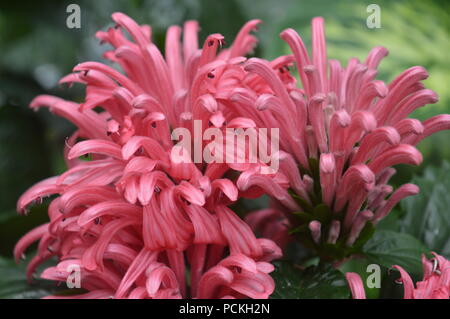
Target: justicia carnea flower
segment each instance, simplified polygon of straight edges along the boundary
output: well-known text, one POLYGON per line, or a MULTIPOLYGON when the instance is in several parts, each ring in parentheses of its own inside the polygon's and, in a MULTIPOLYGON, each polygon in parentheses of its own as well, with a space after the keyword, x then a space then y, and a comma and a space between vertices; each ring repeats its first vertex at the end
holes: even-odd
MULTIPOLYGON (((404 299, 450 299, 450 261, 433 252, 434 258, 429 260, 424 255, 422 256, 423 272, 423 280, 417 282, 414 287, 413 281, 407 272, 401 267, 397 265, 393 266, 393 268, 397 269, 400 273, 399 283, 403 284, 404 288, 404 299)), ((360 276, 356 273, 346 273, 347 280, 354 299, 365 299, 366 297, 363 283, 360 276)))
POLYGON ((65 153, 68 170, 59 176, 49 178, 31 187, 18 201, 18 211, 25 213, 29 205, 51 195, 55 195, 48 207, 49 222, 29 232, 16 244, 15 255, 18 260, 30 244, 39 240, 37 254, 28 265, 28 276, 32 275, 38 265, 56 255, 60 263, 43 271, 42 278, 65 282, 73 265, 81 269, 81 287, 87 292, 75 298, 243 298, 266 298, 274 291, 274 282, 268 274, 274 269, 269 261, 282 255, 280 249, 269 239, 256 238, 249 226, 227 206, 238 199, 239 193, 233 181, 224 175, 231 169, 227 163, 196 163, 192 161, 174 162, 170 155, 174 144, 171 138, 171 130, 180 126, 192 130, 194 120, 202 120, 204 127, 213 126, 221 129, 254 126, 253 121, 239 116, 227 109, 221 98, 240 85, 245 76, 242 56, 251 50, 257 40, 250 33, 259 22, 255 19, 244 26, 230 47, 219 51, 224 38, 218 34, 210 35, 199 50, 197 37, 198 25, 193 21, 186 22, 183 29, 177 26, 168 28, 164 57, 152 42, 150 26, 139 25, 124 14, 116 13, 112 15, 117 27, 96 33, 102 43, 109 43, 114 48, 104 54, 106 58, 120 65, 125 74, 101 63, 88 62, 77 65, 73 73, 63 78, 60 83, 80 82, 86 86, 86 99, 80 104, 51 96, 39 96, 31 102, 31 108, 49 107, 52 112, 73 122, 79 129, 67 140, 65 153), (90 160, 83 160, 84 155, 91 155, 90 160), (185 277, 188 271, 190 275, 188 284, 185 277))
MULTIPOLYGON (((376 79, 378 64, 389 53, 384 47, 375 47, 369 54, 364 62, 352 57, 344 67, 336 60, 328 59, 327 54, 323 19, 319 17, 312 20, 312 52, 309 54, 300 36, 292 29, 283 30, 281 37, 292 49, 293 59, 285 57, 286 65, 280 68, 275 68, 264 60, 253 58, 246 62, 245 69, 268 85, 262 94, 246 89, 237 89, 229 98, 245 110, 257 110, 253 116, 254 122, 262 127, 280 127, 280 172, 289 180, 289 189, 282 187, 265 188, 277 204, 273 207, 284 212, 288 221, 291 233, 296 233, 305 245, 315 250, 324 258, 340 259, 353 254, 369 237, 375 224, 384 218, 401 199, 418 193, 418 187, 412 184, 405 184, 395 190, 387 183, 396 170, 391 167, 400 164, 419 165, 423 157, 414 145, 435 132, 450 128, 450 114, 436 115, 423 122, 408 117, 415 109, 439 100, 436 93, 424 87, 421 81, 429 77, 424 67, 416 66, 407 69, 389 84, 376 79), (302 86, 298 87, 286 66, 295 62, 302 86)), ((256 185, 262 186, 270 177, 258 178, 248 172, 240 175, 237 186, 243 189, 256 185)), ((250 217, 255 224, 259 218, 268 219, 267 210, 250 217)))

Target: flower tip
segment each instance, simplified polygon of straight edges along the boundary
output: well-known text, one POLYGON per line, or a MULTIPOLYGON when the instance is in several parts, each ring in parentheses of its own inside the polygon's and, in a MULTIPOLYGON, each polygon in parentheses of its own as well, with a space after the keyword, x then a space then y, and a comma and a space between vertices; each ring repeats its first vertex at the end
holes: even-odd
POLYGON ((256 58, 255 57, 248 59, 244 64, 244 70, 250 72, 252 72, 255 68, 257 66, 263 64, 265 64, 265 61, 259 58, 256 58))
POLYGON ((335 169, 336 167, 334 155, 331 153, 322 153, 320 159, 320 170, 321 172, 326 174, 328 173, 332 173, 335 169))
MULTIPOLYGON (((323 102, 326 98, 326 94, 322 93, 318 93, 316 94, 310 99, 314 102, 318 103, 323 102)), ((305 68, 306 70, 306 67, 305 68)))
POLYGON ((316 17, 315 16, 312 20, 312 24, 324 24, 324 18, 320 16, 316 17))
POLYGON ((115 12, 111 14, 112 20, 118 24, 125 19, 130 19, 131 21, 131 18, 125 14, 121 12, 115 12))
POLYGON ((350 289, 352 294, 353 299, 366 299, 364 287, 361 277, 357 273, 351 272, 347 272, 345 275, 350 289))
POLYGON ((420 188, 417 185, 413 184, 407 184, 403 185, 404 192, 408 194, 410 196, 416 195, 420 192, 420 188))

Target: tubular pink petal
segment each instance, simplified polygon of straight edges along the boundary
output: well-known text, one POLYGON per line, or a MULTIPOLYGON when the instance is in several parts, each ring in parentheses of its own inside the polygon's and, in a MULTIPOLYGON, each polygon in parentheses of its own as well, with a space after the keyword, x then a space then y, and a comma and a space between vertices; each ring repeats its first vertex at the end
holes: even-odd
POLYGON ((137 206, 119 200, 109 201, 101 202, 87 209, 82 213, 80 215, 78 219, 78 225, 82 227, 85 226, 96 219, 104 215, 110 215, 116 217, 127 217, 132 220, 136 219, 141 213, 141 209, 137 206))
POLYGON ((226 286, 232 283, 233 279, 233 274, 230 270, 225 267, 219 265, 212 268, 205 273, 199 281, 199 285, 197 298, 201 299, 212 298, 216 298, 217 294, 222 286, 226 286))
POLYGON ((215 179, 211 184, 212 189, 220 189, 222 193, 226 196, 232 201, 236 201, 238 198, 238 190, 237 188, 230 180, 226 179, 215 179))
POLYGON ((160 264, 160 266, 153 269, 150 273, 147 278, 146 284, 146 288, 148 293, 151 297, 154 297, 160 289, 174 288, 178 290, 178 283, 175 275, 173 271, 168 267, 164 265, 160 264))
POLYGON ((59 193, 64 189, 64 187, 56 184, 57 177, 51 177, 37 183, 27 190, 19 199, 17 203, 17 211, 22 213, 26 213, 27 206, 34 202, 34 201, 40 203, 43 198, 54 194, 59 193))
POLYGON ((377 149, 385 143, 389 145, 396 145, 400 143, 401 138, 397 130, 392 127, 379 127, 374 130, 363 138, 360 143, 360 146, 357 151, 355 156, 352 158, 351 163, 353 165, 359 163, 363 163, 370 159, 373 155, 377 153, 377 149))
POLYGON ((327 57, 325 37, 324 26, 324 19, 321 17, 316 17, 312 19, 312 55, 314 64, 318 70, 320 78, 321 86, 320 92, 327 92, 327 86, 326 88, 327 80, 327 57))
POLYGON ((377 80, 364 84, 362 88, 361 87, 362 94, 359 95, 355 103, 355 110, 365 110, 370 109, 375 98, 382 98, 386 97, 388 93, 388 89, 384 82, 377 80))
POLYGON ((298 195, 308 202, 310 202, 310 199, 306 191, 306 186, 302 179, 296 163, 292 155, 286 152, 280 151, 280 170, 289 180, 290 184, 298 195))
POLYGON ((294 54, 297 64, 297 68, 299 72, 304 89, 307 95, 311 97, 312 93, 310 90, 309 83, 306 74, 304 71, 304 67, 311 64, 308 54, 307 50, 301 38, 295 30, 291 29, 286 29, 279 35, 283 40, 287 42, 291 49, 294 54))
POLYGON ((250 35, 250 32, 257 29, 258 24, 260 24, 262 20, 254 19, 247 22, 240 30, 231 46, 229 50, 229 58, 237 57, 239 56, 243 56, 249 52, 253 47, 256 41, 255 38, 250 35))
POLYGON ((242 294, 254 299, 267 299, 273 292, 275 286, 273 282, 273 279, 265 274, 258 274, 254 276, 237 278, 230 286, 230 288, 242 294))
POLYGON ((370 52, 365 62, 364 62, 367 66, 368 68, 373 69, 377 69, 378 66, 380 62, 384 57, 388 55, 388 50, 383 47, 379 46, 374 48, 370 51, 370 52))
POLYGON ((331 223, 327 242, 333 244, 335 244, 336 243, 338 238, 339 238, 340 232, 340 221, 336 220, 333 220, 331 223))
POLYGON ((376 120, 371 112, 363 111, 357 111, 351 115, 351 123, 347 132, 346 136, 346 140, 344 143, 344 149, 347 150, 351 149, 357 141, 358 142, 366 133, 370 132, 376 128, 377 124, 376 120))
POLYGON ((229 244, 231 253, 240 253, 249 256, 262 256, 262 250, 249 226, 232 212, 230 209, 222 205, 218 205, 215 209, 218 216, 221 229, 229 244))
POLYGON ((403 284, 404 288, 404 299, 413 299, 414 297, 414 293, 413 295, 414 289, 414 285, 411 278, 405 270, 401 267, 397 265, 394 265, 393 268, 397 269, 400 273, 400 277, 399 281, 403 284))
POLYGON ((86 63, 81 63, 76 66, 72 71, 79 72, 93 70, 101 72, 110 77, 126 88, 134 95, 138 95, 142 93, 142 89, 138 87, 138 86, 125 76, 112 68, 100 63, 96 62, 84 62, 86 63))
POLYGON ((374 216, 374 214, 369 210, 365 210, 365 211, 358 213, 351 227, 350 233, 349 234, 347 238, 346 245, 348 246, 352 246, 355 242, 358 237, 366 224, 366 222, 371 220, 374 216))
POLYGON ((122 13, 118 12, 116 12, 112 14, 112 19, 120 26, 127 30, 136 42, 142 47, 144 47, 150 43, 150 39, 146 37, 145 33, 143 31, 135 21, 126 15, 122 13))
POLYGON ((344 128, 346 128, 350 125, 351 121, 351 117, 346 110, 337 110, 332 116, 330 121, 329 136, 329 144, 330 152, 335 152, 343 150, 343 146, 345 139, 345 132, 344 128))
POLYGON ((328 145, 326 133, 325 129, 324 108, 324 104, 326 100, 326 96, 323 94, 317 94, 312 97, 308 106, 310 117, 310 121, 314 130, 315 135, 316 139, 320 152, 328 152, 328 145))
POLYGON ((122 159, 122 153, 120 147, 115 143, 109 141, 103 140, 89 140, 83 141, 78 143, 73 146, 68 155, 68 159, 72 159, 91 153, 100 154, 113 157, 113 158, 122 159))
POLYGON ((418 143, 423 139, 437 132, 444 130, 449 130, 450 128, 450 114, 441 114, 428 119, 423 122, 424 130, 424 132, 414 140, 414 144, 418 143))
MULTIPOLYGON (((412 135, 418 136, 424 133, 424 127, 420 121, 416 119, 411 119, 407 118, 409 119, 404 119, 397 122, 394 126, 395 128, 398 132, 403 140, 409 136, 412 135)), ((450 124, 449 127, 450 129, 450 124)))
POLYGON ((161 214, 160 207, 155 202, 153 197, 148 206, 144 206, 143 213, 143 234, 142 234, 145 246, 146 247, 151 250, 172 249, 177 247, 177 241, 176 234, 166 231, 167 229, 171 229, 171 227, 168 219, 165 215, 161 214))
POLYGON ((356 273, 351 272, 347 272, 345 275, 350 289, 352 294, 353 299, 366 299, 366 297, 363 283, 361 277, 356 273))
POLYGON ((195 205, 191 205, 187 207, 186 211, 191 221, 194 228, 194 244, 225 244, 225 240, 223 236, 220 231, 220 226, 217 217, 211 214, 205 209, 199 206, 195 205))
POLYGON ((274 269, 272 265, 273 264, 263 263, 263 261, 265 261, 269 262, 273 260, 276 260, 282 257, 283 255, 281 248, 273 241, 268 239, 262 238, 258 238, 257 240, 260 245, 262 249, 263 253, 262 257, 260 258, 261 264, 265 265, 267 271, 264 271, 268 273, 273 271, 274 269), (271 271, 269 271, 267 267, 269 267, 271 271))
POLYGON ((320 243, 321 233, 321 224, 319 221, 315 220, 314 220, 310 222, 308 226, 311 233, 312 238, 315 243, 318 244, 320 243))
POLYGON ((244 255, 240 254, 235 254, 237 255, 232 255, 220 262, 220 265, 225 267, 228 268, 236 267, 249 272, 255 274, 258 272, 257 266, 254 260, 244 255))
POLYGON ((101 235, 94 244, 84 251, 82 258, 82 265, 87 269, 92 271, 98 268, 102 269, 104 268, 103 261, 103 256, 106 249, 115 235, 121 230, 137 222, 133 219, 127 220, 121 219, 117 219, 107 224, 103 229, 101 235))
POLYGON ((66 101, 59 98, 47 95, 41 95, 31 100, 30 106, 33 110, 46 105, 50 110, 52 112, 67 119, 76 125, 82 133, 81 135, 93 138, 106 138, 105 131, 105 122, 96 113, 91 110, 86 110, 82 112, 79 111, 79 105, 73 102, 66 101))
POLYGON ((16 263, 18 263, 21 258, 24 258, 24 251, 34 242, 40 240, 45 233, 47 233, 48 229, 49 223, 47 223, 42 225, 38 226, 30 231, 17 242, 14 248, 14 255, 16 263))
POLYGON ((127 271, 115 293, 115 298, 119 299, 124 297, 129 289, 137 279, 156 258, 157 253, 148 250, 143 248, 139 253, 127 270, 127 271))
POLYGON ((421 153, 414 147, 405 143, 400 145, 391 147, 382 154, 376 158, 368 164, 369 168, 376 174, 377 174, 383 169, 387 167, 399 164, 419 165, 423 159, 421 153))
POLYGON ((198 36, 197 34, 199 30, 199 27, 197 21, 188 21, 184 23, 183 44, 183 53, 185 61, 189 61, 188 60, 193 54, 197 52, 198 48, 198 36))
POLYGON ((406 96, 408 92, 407 91, 411 86, 416 84, 419 81, 426 79, 428 75, 427 71, 422 67, 416 66, 408 69, 398 76, 394 81, 389 84, 389 93, 387 97, 377 102, 377 103, 373 109, 375 116, 379 123, 384 123, 387 118, 393 110, 391 109, 406 96))
POLYGON ((395 123, 402 119, 406 117, 411 113, 418 108, 423 106, 427 104, 432 104, 438 102, 438 96, 434 91, 425 89, 415 92, 402 100, 396 106, 392 111, 392 116, 388 118, 389 123, 395 123))
POLYGON ((192 204, 202 206, 205 204, 205 200, 204 195, 198 188, 194 187, 191 183, 184 181, 183 180, 180 184, 175 187, 176 193, 177 193, 192 204))
POLYGON ((420 190, 418 186, 413 184, 404 184, 397 189, 382 207, 381 207, 375 212, 375 216, 373 221, 376 223, 385 217, 394 207, 399 201, 406 197, 411 196, 418 194, 420 190))
POLYGON ((237 186, 239 189, 244 191, 249 189, 251 186, 255 186, 259 187, 269 194, 277 199, 287 207, 291 209, 297 209, 298 205, 292 199, 288 192, 279 185, 269 177, 260 175, 248 174, 245 173, 241 174, 237 182, 237 186))
POLYGON ((224 39, 224 37, 220 34, 212 34, 207 37, 207 38, 204 43, 198 66, 201 67, 211 62, 215 59, 218 47, 223 43, 224 39))
POLYGON ((331 207, 335 191, 336 177, 336 165, 334 157, 332 153, 322 153, 320 157, 319 167, 320 173, 320 180, 322 191, 322 198, 325 203, 330 207, 331 207))
POLYGON ((95 290, 82 294, 72 295, 68 296, 54 295, 47 296, 42 298, 43 299, 112 299, 114 295, 113 291, 112 290, 102 289, 103 290, 98 289, 100 290, 95 290))
POLYGON ((367 192, 374 184, 375 180, 375 176, 371 169, 367 166, 363 164, 356 164, 358 165, 353 165, 346 171, 339 184, 337 188, 336 199, 334 207, 335 211, 339 211, 344 208, 346 202, 349 198, 349 196, 355 196, 355 194, 362 192, 367 192))
POLYGON ((180 39, 181 33, 181 28, 177 26, 171 26, 167 31, 166 35, 165 50, 165 55, 168 67, 170 71, 171 79, 174 84, 174 90, 177 91, 185 87, 186 83, 185 73, 181 53, 180 39))
POLYGON ((167 163, 168 159, 168 155, 159 143, 155 140, 151 138, 142 136, 133 136, 123 147, 121 152, 121 156, 126 160, 130 159, 138 150, 142 147, 151 158, 156 160, 160 160, 164 163, 167 163))
POLYGON ((282 83, 273 70, 267 62, 261 59, 255 58, 250 58, 246 63, 244 67, 246 71, 253 72, 259 75, 264 78, 274 91, 277 96, 284 102, 287 109, 289 113, 295 110, 295 106, 292 100, 291 100, 287 91, 284 87, 282 83))

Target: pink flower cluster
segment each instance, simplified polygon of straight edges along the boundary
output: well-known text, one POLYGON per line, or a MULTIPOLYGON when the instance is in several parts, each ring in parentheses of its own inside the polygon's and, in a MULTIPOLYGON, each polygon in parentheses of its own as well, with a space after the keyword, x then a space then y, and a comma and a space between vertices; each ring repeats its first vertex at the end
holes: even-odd
MULTIPOLYGON (((430 261, 424 256, 422 256, 423 272, 423 280, 416 283, 416 287, 415 288, 411 278, 407 272, 401 267, 397 265, 392 266, 400 272, 400 278, 398 281, 404 285, 404 299, 450 299, 450 262, 443 257, 433 252, 434 256, 430 261)), ((345 274, 354 299, 365 299, 366 297, 363 283, 360 276, 356 273, 350 273, 345 274)))
MULTIPOLYGON (((112 16, 118 27, 96 33, 100 41, 111 44, 114 49, 105 53, 106 58, 120 65, 126 76, 110 67, 94 61, 76 65, 73 73, 62 79, 61 83, 79 82, 86 86, 86 100, 80 104, 49 96, 39 96, 32 101, 31 108, 49 107, 52 112, 72 121, 79 128, 67 141, 65 154, 68 170, 62 174, 43 181, 32 187, 18 201, 18 211, 25 212, 29 204, 56 193, 48 208, 49 222, 33 230, 20 240, 14 250, 17 259, 31 243, 39 240, 38 252, 28 265, 28 276, 32 275, 38 265, 55 255, 60 261, 57 266, 48 268, 41 275, 46 279, 65 281, 69 274, 69 265, 78 265, 81 270, 81 286, 89 292, 78 297, 153 298, 266 298, 274 291, 274 282, 268 274, 274 269, 269 261, 282 255, 279 247, 269 240, 256 238, 249 226, 226 206, 238 199, 239 192, 234 182, 226 176, 231 167, 224 163, 198 164, 191 162, 174 163, 169 155, 173 145, 171 129, 181 127, 192 129, 193 120, 202 120, 203 127, 234 128, 255 126, 252 120, 236 116, 221 99, 237 87, 246 86, 247 76, 241 64, 245 60, 242 56, 254 46, 256 40, 250 33, 259 21, 251 21, 244 26, 229 49, 218 51, 224 42, 220 34, 210 35, 199 50, 197 41, 198 25, 193 21, 186 22, 183 30, 176 25, 168 29, 164 58, 151 40, 150 26, 140 26, 124 14, 116 13, 112 16), (83 155, 91 155, 90 161, 82 159, 83 155), (125 29, 133 40, 126 38, 125 29), (188 285, 186 279, 187 271, 190 275, 188 285)), ((248 85, 258 86, 258 78, 248 85)))
POLYGON ((423 158, 414 146, 425 137, 450 126, 450 115, 440 115, 423 122, 406 117, 417 108, 437 101, 437 94, 424 88, 422 82, 428 75, 422 67, 409 68, 388 85, 376 79, 378 63, 388 52, 379 46, 371 51, 364 63, 352 58, 345 68, 337 60, 328 60, 322 18, 313 19, 312 55, 308 53, 299 35, 292 28, 282 32, 281 36, 291 48, 293 54, 280 57, 272 61, 243 57, 255 46, 256 38, 250 34, 260 21, 252 20, 243 27, 229 48, 223 49, 223 37, 219 34, 210 34, 199 49, 197 37, 198 25, 193 21, 186 22, 183 29, 173 26, 168 29, 164 57, 151 40, 151 27, 138 25, 124 14, 116 13, 112 15, 117 27, 96 33, 99 39, 113 47, 104 57, 119 65, 124 72, 97 62, 80 63, 61 83, 83 83, 86 87, 86 98, 81 104, 50 96, 40 96, 32 101, 31 108, 49 107, 52 112, 73 122, 79 129, 67 140, 65 154, 68 171, 36 184, 19 199, 18 210, 24 213, 29 205, 48 196, 55 195, 48 208, 49 222, 33 230, 21 239, 14 250, 19 259, 30 244, 39 240, 37 255, 29 263, 28 272, 30 276, 42 262, 56 256, 60 263, 43 271, 42 278, 65 282, 69 265, 79 265, 82 274, 81 285, 87 292, 78 297, 153 298, 266 298, 274 291, 274 283, 269 274, 274 269, 269 261, 281 257, 281 248, 291 239, 286 230, 295 229, 301 238, 322 256, 324 244, 334 260, 347 257, 367 223, 374 225, 386 215, 400 199, 418 192, 417 186, 408 183, 394 191, 387 181, 396 172, 391 166, 403 163, 418 165, 423 158), (192 131, 196 120, 202 121, 202 128, 279 128, 280 151, 275 154, 280 163, 278 172, 262 175, 259 170, 266 163, 197 163, 186 153, 186 162, 174 162, 170 156, 174 143, 170 136, 173 129, 182 127, 192 131), (240 198, 255 198, 267 193, 272 199, 273 207, 247 215, 245 222, 228 207, 240 198), (301 89, 288 68, 295 63, 301 80, 301 89), (260 232, 264 238, 256 238, 253 230, 260 232))
MULTIPOLYGON (((254 213, 248 217, 256 225, 266 225, 262 231, 263 235, 274 239, 272 227, 276 229, 293 229, 307 246, 332 259, 340 259, 352 253, 352 249, 365 227, 369 229, 383 219, 401 199, 418 193, 418 186, 411 184, 405 184, 395 190, 388 183, 390 178, 395 172, 393 165, 402 164, 419 165, 423 157, 415 147, 421 140, 438 131, 450 128, 450 114, 444 114, 435 116, 423 122, 408 117, 415 109, 439 100, 436 93, 424 87, 421 81, 428 77, 426 70, 419 66, 412 67, 401 74, 388 85, 376 79, 378 63, 389 53, 384 47, 375 47, 363 63, 352 57, 344 68, 339 61, 327 58, 323 18, 312 19, 312 51, 310 56, 301 38, 293 29, 284 30, 280 36, 291 48, 301 82, 299 89, 285 68, 277 70, 264 60, 253 58, 246 63, 245 68, 248 72, 258 75, 269 85, 270 90, 260 94, 247 90, 240 90, 233 98, 242 106, 242 110, 257 110, 253 118, 258 125, 280 127, 280 170, 288 179, 290 188, 281 190, 273 188, 268 192, 274 200, 272 215, 266 210, 254 213), (279 221, 268 226, 265 221, 271 218, 279 221)), ((289 236, 277 234, 277 241, 282 247, 289 236)))

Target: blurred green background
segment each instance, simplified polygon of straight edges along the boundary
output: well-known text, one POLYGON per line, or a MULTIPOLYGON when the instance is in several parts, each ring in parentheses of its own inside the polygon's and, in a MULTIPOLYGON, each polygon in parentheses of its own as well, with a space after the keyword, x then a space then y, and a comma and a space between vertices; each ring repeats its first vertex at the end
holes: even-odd
MULTIPOLYGON (((278 36, 279 32, 288 27, 295 28, 310 46, 310 19, 315 16, 325 16, 329 56, 340 60, 345 64, 350 57, 364 58, 372 46, 381 45, 389 48, 390 54, 381 64, 379 79, 390 81, 405 69, 415 65, 422 65, 429 70, 430 77, 425 84, 440 95, 440 103, 427 106, 415 112, 415 117, 422 119, 441 113, 450 113, 450 36, 450 2, 445 0, 385 1, 375 1, 381 7, 381 29, 369 29, 366 25, 367 12, 366 7, 374 1, 294 0, 229 0, 225 1, 205 0, 123 0, 69 1, 47 0, 37 1, 5 1, 0 4, 0 256, 10 256, 14 242, 29 229, 45 219, 45 206, 36 207, 27 219, 15 216, 15 203, 20 194, 34 183, 48 176, 57 174, 64 170, 62 151, 65 139, 75 128, 69 123, 45 111, 35 113, 27 108, 32 98, 39 94, 53 94, 69 99, 80 100, 83 96, 83 88, 76 86, 69 90, 61 88, 56 84, 59 78, 71 72, 73 66, 83 61, 102 61, 101 55, 107 46, 100 46, 94 35, 97 30, 112 26, 110 15, 116 11, 122 11, 141 23, 149 24, 153 27, 154 39, 162 48, 166 28, 173 24, 181 24, 188 19, 198 19, 201 25, 201 37, 217 32, 222 33, 230 43, 239 28, 250 18, 260 18, 264 22, 256 36, 261 40, 255 53, 269 59, 289 52, 287 45, 278 36), (81 6, 81 29, 68 29, 66 25, 66 6, 72 2, 81 6)), ((450 160, 450 132, 440 132, 418 146, 424 155, 424 163, 420 168, 399 167, 399 172, 394 181, 395 185, 410 180, 413 175, 421 175, 425 166, 440 166, 446 160, 450 160)), ((444 169, 449 170, 448 164, 444 169)))

